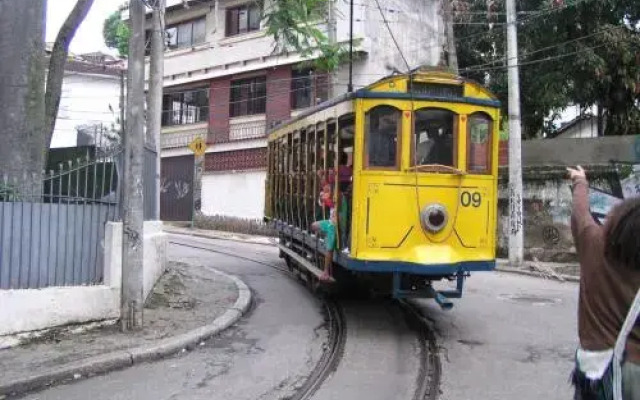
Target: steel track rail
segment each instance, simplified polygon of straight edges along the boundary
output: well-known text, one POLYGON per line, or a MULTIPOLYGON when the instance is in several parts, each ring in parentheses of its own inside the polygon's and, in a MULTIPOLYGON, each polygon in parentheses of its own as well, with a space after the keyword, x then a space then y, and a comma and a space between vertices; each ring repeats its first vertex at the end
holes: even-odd
MULTIPOLYGON (((336 370, 342 358, 343 353, 346 340, 346 321, 341 306, 335 301, 326 297, 321 297, 325 310, 329 334, 329 339, 323 350, 322 356, 309 376, 299 389, 291 396, 286 398, 286 400, 306 400, 311 399, 316 392, 327 378, 336 370)), ((209 244, 195 245, 170 240, 169 243, 210 252, 240 259, 256 263, 277 270, 290 278, 300 282, 293 274, 286 269, 274 264, 267 263, 250 257, 242 256, 226 251, 213 248, 218 246, 209 244)))
POLYGON ((410 326, 417 331, 420 338, 421 357, 420 362, 420 370, 416 382, 416 390, 414 393, 413 400, 436 400, 440 393, 440 387, 442 368, 434 331, 431 327, 431 322, 425 318, 417 306, 406 300, 398 300, 397 303, 405 314, 410 326))

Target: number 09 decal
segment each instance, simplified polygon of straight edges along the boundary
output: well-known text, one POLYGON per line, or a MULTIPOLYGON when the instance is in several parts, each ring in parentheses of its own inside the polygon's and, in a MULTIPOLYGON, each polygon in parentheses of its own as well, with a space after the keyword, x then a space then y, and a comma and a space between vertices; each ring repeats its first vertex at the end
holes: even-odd
POLYGON ((482 197, 480 193, 478 192, 474 192, 472 193, 467 191, 463 191, 461 195, 461 199, 460 200, 463 207, 467 207, 472 206, 476 208, 477 208, 481 205, 482 201, 482 197))

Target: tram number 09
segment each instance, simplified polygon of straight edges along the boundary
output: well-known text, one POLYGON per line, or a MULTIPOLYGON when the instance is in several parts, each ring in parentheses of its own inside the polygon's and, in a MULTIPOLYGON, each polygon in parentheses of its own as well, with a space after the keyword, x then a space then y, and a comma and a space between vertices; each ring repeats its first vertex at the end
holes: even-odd
POLYGON ((462 192, 460 201, 463 207, 467 207, 472 206, 476 208, 480 206, 482 202, 482 197, 480 193, 478 192, 473 192, 473 193, 465 191, 466 192, 462 192))

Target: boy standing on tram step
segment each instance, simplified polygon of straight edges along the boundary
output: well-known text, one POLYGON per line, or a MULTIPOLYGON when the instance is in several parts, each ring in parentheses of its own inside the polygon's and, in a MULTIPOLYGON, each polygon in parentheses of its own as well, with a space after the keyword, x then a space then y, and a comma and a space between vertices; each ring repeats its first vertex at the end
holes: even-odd
MULTIPOLYGON (((319 279, 322 281, 327 281, 333 277, 332 271, 333 259, 333 255, 336 248, 338 246, 337 241, 336 227, 338 223, 335 206, 330 211, 330 216, 328 220, 322 220, 314 222, 311 227, 311 230, 317 234, 323 233, 326 253, 324 260, 324 266, 323 273, 319 279)), ((342 232, 346 232, 346 228, 348 207, 345 195, 341 192, 341 201, 337 204, 339 204, 338 210, 342 232)))
POLYGON ((312 231, 317 234, 321 232, 323 233, 326 253, 324 259, 324 269, 322 274, 319 279, 322 281, 327 281, 333 276, 332 271, 333 255, 336 245, 336 224, 335 209, 331 209, 330 214, 330 219, 318 221, 314 222, 311 227, 312 231))
POLYGON ((616 206, 609 214, 603 226, 597 225, 589 211, 588 184, 584 170, 578 167, 568 169, 573 185, 573 206, 571 222, 572 231, 580 264, 580 282, 578 316, 579 347, 576 354, 575 368, 571 378, 575 389, 574 400, 588 400, 613 399, 616 386, 622 385, 622 399, 627 400, 640 400, 640 326, 634 314, 640 304, 637 295, 640 285, 640 199, 629 199, 616 206), (623 331, 623 324, 627 319, 628 331, 623 331), (614 353, 614 348, 620 349, 614 353))

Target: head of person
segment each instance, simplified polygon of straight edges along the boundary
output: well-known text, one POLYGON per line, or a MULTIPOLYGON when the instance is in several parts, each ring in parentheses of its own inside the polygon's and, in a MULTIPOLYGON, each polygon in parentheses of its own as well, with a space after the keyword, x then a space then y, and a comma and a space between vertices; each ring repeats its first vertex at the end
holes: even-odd
POLYGON ((640 270, 640 198, 626 200, 615 207, 609 214, 605 223, 605 258, 611 265, 640 270))
POLYGON ((346 166, 348 165, 349 157, 348 158, 348 153, 344 152, 343 152, 340 154, 339 165, 346 166))

